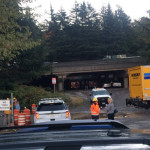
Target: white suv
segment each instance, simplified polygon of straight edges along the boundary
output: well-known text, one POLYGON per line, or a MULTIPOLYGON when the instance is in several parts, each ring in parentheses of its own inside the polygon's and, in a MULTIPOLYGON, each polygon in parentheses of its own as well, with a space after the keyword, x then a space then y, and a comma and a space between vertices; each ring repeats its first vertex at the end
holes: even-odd
POLYGON ((102 88, 94 88, 96 89, 92 89, 92 93, 90 94, 91 98, 90 98, 92 103, 93 99, 93 98, 97 98, 98 99, 98 103, 100 107, 104 107, 103 106, 105 107, 107 103, 108 105, 108 100, 107 102, 108 98, 112 97, 111 96, 111 92, 110 94, 106 89, 102 88))
POLYGON ((61 120, 71 120, 70 112, 69 112, 68 108, 63 100, 59 98, 45 98, 40 100, 38 105, 37 108, 36 112, 34 116, 34 123, 38 123, 45 122, 61 120))

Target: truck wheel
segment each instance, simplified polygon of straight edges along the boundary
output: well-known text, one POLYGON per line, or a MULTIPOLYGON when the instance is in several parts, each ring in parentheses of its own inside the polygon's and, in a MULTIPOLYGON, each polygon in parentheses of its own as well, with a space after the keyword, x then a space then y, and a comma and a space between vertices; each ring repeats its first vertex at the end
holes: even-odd
POLYGON ((128 104, 128 99, 126 99, 126 104, 127 108, 128 106, 129 102, 128 104))

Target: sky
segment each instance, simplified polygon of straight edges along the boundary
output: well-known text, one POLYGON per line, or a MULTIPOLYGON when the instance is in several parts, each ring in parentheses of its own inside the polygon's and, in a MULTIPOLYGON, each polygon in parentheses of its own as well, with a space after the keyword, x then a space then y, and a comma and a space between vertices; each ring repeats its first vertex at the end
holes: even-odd
MULTIPOLYGON (((138 19, 144 16, 148 16, 149 15, 145 12, 148 10, 150 10, 150 0, 76 0, 77 2, 82 3, 83 1, 88 2, 95 8, 97 12, 100 12, 102 6, 106 6, 109 2, 111 6, 113 11, 115 10, 117 5, 121 6, 127 15, 130 16, 133 21, 135 20, 133 19, 138 19)), ((38 19, 39 22, 41 22, 49 17, 45 12, 49 12, 50 8, 50 3, 56 13, 61 7, 68 13, 73 7, 75 0, 37 0, 31 4, 29 5, 33 7, 38 7, 35 9, 37 10, 34 12, 42 14, 41 15, 38 19), (39 7, 36 6, 41 6, 39 7)))

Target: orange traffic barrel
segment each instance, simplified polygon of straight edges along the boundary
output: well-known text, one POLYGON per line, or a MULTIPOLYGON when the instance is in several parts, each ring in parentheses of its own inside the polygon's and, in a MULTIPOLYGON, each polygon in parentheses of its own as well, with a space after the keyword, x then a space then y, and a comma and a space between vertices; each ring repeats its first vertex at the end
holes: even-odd
POLYGON ((18 116, 18 126, 24 126, 25 124, 25 114, 23 113, 19 113, 18 116))
POLYGON ((18 109, 14 109, 14 124, 17 125, 18 123, 18 118, 19 110, 18 109))
POLYGON ((26 125, 30 125, 31 123, 31 119, 30 110, 26 108, 23 110, 23 112, 25 115, 25 123, 26 125))
POLYGON ((36 109, 36 105, 34 104, 32 104, 32 114, 34 114, 36 109))

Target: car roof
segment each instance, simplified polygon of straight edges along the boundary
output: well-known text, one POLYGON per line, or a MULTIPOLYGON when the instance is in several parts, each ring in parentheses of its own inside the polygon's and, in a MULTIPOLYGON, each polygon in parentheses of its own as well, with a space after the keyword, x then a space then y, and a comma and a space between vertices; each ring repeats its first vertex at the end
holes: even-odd
POLYGON ((44 98, 40 100, 39 103, 40 104, 53 103, 64 103, 64 101, 60 98, 44 98))
POLYGON ((92 89, 92 91, 108 91, 106 89, 102 88, 96 88, 92 89))

